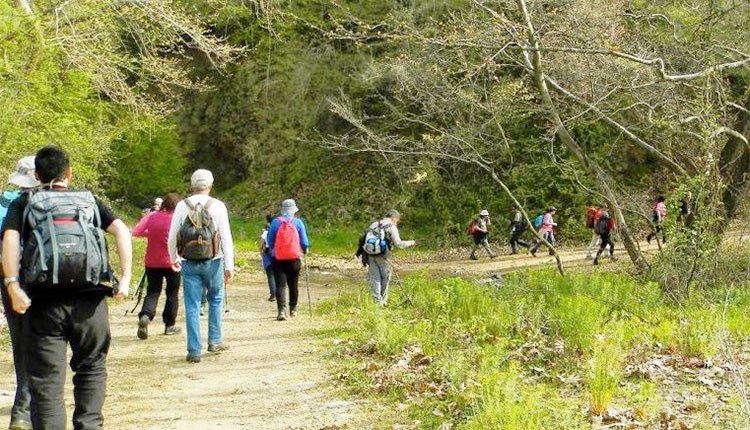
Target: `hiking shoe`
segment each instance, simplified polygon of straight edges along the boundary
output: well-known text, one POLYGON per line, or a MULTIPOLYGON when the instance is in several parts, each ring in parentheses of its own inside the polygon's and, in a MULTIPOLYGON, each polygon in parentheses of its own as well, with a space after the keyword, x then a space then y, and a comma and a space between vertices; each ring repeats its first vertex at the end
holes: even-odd
POLYGON ((594 258, 593 263, 593 265, 597 265, 599 264, 598 262, 598 258, 594 258))
POLYGON ((469 257, 471 258, 469 259, 474 260, 478 260, 478 257, 477 257, 473 255, 469 257))
POLYGON ((291 309, 290 312, 290 316, 292 317, 296 317, 297 315, 297 310, 295 309, 291 309))
POLYGON ((165 327, 165 331, 164 334, 167 335, 176 335, 180 333, 181 333, 181 328, 180 328, 173 325, 171 326, 169 326, 165 327))
POLYGON ((536 251, 534 250, 529 251, 529 253, 534 257, 536 257, 536 251))
POLYGON ((204 303, 201 305, 200 312, 200 316, 204 316, 206 313, 207 309, 207 305, 208 304, 204 303))
POLYGON ((270 302, 274 302, 276 300, 274 296, 269 296, 269 298, 267 300, 270 302))
POLYGON ((619 260, 618 259, 616 256, 612 255, 609 256, 610 260, 615 261, 619 260))
POLYGON ((187 354, 186 359, 187 362, 190 363, 198 363, 201 361, 201 357, 202 356, 198 355, 187 354))
POLYGON ((222 342, 223 343, 217 343, 209 344, 208 347, 208 351, 210 352, 219 353, 225 351, 229 349, 229 345, 226 344, 222 342))
POLYGON ((277 317, 277 321, 286 321, 287 319, 285 312, 281 311, 283 312, 279 312, 277 317))
POLYGON ((495 254, 491 255, 490 254, 490 259, 493 259, 497 257, 497 255, 495 254))
POLYGON ((139 319, 138 325, 137 336, 140 339, 144 340, 148 338, 148 325, 150 321, 148 315, 142 315, 139 319))
POLYGON ((29 421, 23 420, 12 420, 9 426, 9 430, 32 430, 32 425, 29 421))

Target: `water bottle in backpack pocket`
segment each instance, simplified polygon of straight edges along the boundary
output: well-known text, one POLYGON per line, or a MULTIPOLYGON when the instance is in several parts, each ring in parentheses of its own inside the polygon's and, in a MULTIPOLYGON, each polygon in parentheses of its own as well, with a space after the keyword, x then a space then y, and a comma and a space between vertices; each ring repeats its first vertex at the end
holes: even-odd
POLYGON ((365 239, 363 249, 368 255, 380 255, 385 253, 390 247, 389 241, 385 232, 386 226, 381 222, 376 222, 369 227, 365 234, 365 239))
POLYGON ((180 228, 177 235, 177 245, 178 251, 181 257, 187 260, 197 261, 213 259, 218 255, 220 246, 219 233, 211 216, 209 210, 215 199, 209 199, 204 205, 200 203, 192 204, 189 199, 184 199, 187 209, 187 215, 180 228))
POLYGON ((89 191, 50 191, 44 190, 30 194, 24 214, 24 218, 31 227, 31 232, 22 252, 21 268, 25 284, 31 288, 84 287, 94 286, 115 280, 109 265, 107 246, 96 200, 89 191))

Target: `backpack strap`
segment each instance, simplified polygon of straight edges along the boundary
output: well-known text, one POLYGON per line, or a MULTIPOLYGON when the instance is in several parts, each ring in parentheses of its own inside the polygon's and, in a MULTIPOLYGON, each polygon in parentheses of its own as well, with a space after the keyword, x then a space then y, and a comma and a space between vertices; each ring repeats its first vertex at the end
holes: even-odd
POLYGON ((209 198, 205 205, 203 205, 203 206, 205 210, 209 210, 209 209, 215 200, 214 198, 209 198))

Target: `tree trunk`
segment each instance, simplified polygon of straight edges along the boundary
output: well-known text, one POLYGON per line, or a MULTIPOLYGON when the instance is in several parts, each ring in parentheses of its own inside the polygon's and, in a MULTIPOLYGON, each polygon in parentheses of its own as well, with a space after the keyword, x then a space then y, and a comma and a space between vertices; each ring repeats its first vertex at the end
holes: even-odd
POLYGON ((24 10, 28 15, 33 15, 33 10, 29 1, 30 0, 17 0, 18 6, 24 10))
MULTIPOLYGON (((722 197, 726 219, 733 219, 741 202, 742 193, 748 181, 748 174, 750 174, 750 149, 740 138, 731 135, 721 153, 720 166, 720 173, 727 186, 722 197)), ((740 111, 739 117, 734 129, 739 131, 750 140, 750 114, 746 111, 740 111)), ((745 109, 750 111, 750 99, 745 104, 745 109)), ((729 223, 721 223, 725 226, 729 223)))
POLYGON ((593 178, 598 187, 608 201, 613 210, 619 226, 624 245, 632 262, 640 273, 646 274, 650 271, 650 267, 640 251, 638 244, 629 229, 622 210, 617 202, 617 198, 609 185, 601 167, 587 156, 579 144, 568 132, 552 100, 541 65, 541 55, 538 43, 525 0, 516 0, 523 15, 528 32, 528 43, 531 49, 525 50, 523 54, 534 80, 535 85, 555 126, 555 132, 558 137, 578 159, 586 170, 593 178))

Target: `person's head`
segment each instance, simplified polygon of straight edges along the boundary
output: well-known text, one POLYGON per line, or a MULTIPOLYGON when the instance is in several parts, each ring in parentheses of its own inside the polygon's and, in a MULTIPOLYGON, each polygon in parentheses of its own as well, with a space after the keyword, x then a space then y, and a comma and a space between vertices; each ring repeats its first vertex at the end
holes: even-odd
POLYGON ((660 203, 665 201, 665 197, 661 195, 657 197, 656 201, 659 203, 660 203))
POLYGON ((180 195, 176 193, 170 193, 166 195, 161 203, 159 210, 172 213, 181 199, 180 195))
POLYGON ((70 160, 68 154, 60 147, 54 145, 50 145, 42 148, 38 151, 35 157, 35 174, 38 180, 43 184, 49 184, 53 182, 60 182, 67 183, 72 177, 72 170, 70 166, 70 160))
POLYGON ((159 210, 162 206, 164 200, 160 197, 158 197, 154 199, 152 207, 156 210, 159 210))
POLYGON ((211 190, 214 182, 214 178, 211 171, 204 169, 196 169, 191 176, 191 190, 196 193, 201 193, 208 194, 211 190))
POLYGON ((265 214, 266 224, 270 224, 273 220, 274 219, 274 215, 270 214, 265 214))
POLYGON ((483 218, 488 218, 490 215, 488 211, 486 210, 481 210, 479 215, 483 218))
POLYGON ((547 212, 552 214, 556 213, 557 209, 553 206, 550 206, 547 211, 547 212))
POLYGON ((284 215, 292 215, 296 214, 299 210, 294 199, 287 199, 282 202, 281 207, 281 214, 284 215))
POLYGON ((512 205, 510 206, 510 210, 513 214, 514 213, 518 212, 518 208, 514 205, 512 205))
POLYGON ((35 175, 35 156, 28 156, 20 159, 16 165, 16 169, 9 177, 8 182, 22 189, 29 189, 37 187, 40 184, 35 175))
POLYGON ((395 209, 391 209, 386 212, 385 217, 389 219, 394 225, 397 225, 400 221, 401 217, 400 213, 396 210, 395 209))

